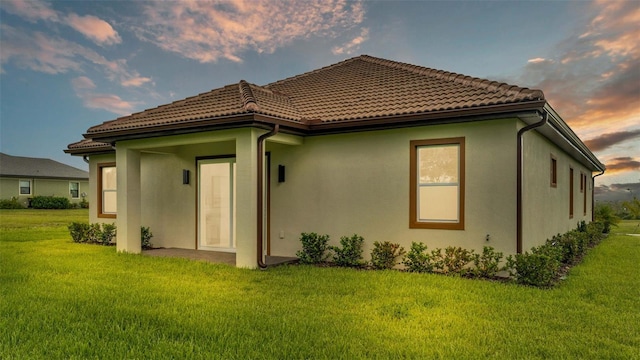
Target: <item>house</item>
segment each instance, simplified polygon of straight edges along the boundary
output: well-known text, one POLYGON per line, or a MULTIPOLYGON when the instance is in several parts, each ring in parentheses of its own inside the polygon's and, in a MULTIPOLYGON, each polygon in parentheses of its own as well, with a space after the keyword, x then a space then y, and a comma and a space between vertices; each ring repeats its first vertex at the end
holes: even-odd
POLYGON ((13 156, 0 152, 0 199, 10 199, 15 197, 25 206, 29 206, 29 199, 35 196, 48 196, 65 197, 69 199, 71 203, 80 203, 83 198, 88 201, 89 185, 89 172, 49 159, 13 156))
POLYGON ((154 246, 235 252, 237 267, 264 267, 264 255, 292 256, 301 248, 299 237, 302 232, 327 233, 336 244, 340 237, 356 233, 366 238, 365 254, 369 253, 374 241, 392 241, 408 248, 414 240, 432 247, 458 246, 479 251, 487 244, 507 254, 525 251, 556 234, 575 228, 579 221, 592 221, 594 175, 606 169, 546 101, 544 92, 364 55, 263 86, 241 81, 208 92, 93 126, 87 130, 84 140, 69 145, 65 152, 90 159, 90 191, 99 204, 90 210, 90 222, 118 222, 118 251, 140 253, 140 226, 149 226, 154 234, 154 246))

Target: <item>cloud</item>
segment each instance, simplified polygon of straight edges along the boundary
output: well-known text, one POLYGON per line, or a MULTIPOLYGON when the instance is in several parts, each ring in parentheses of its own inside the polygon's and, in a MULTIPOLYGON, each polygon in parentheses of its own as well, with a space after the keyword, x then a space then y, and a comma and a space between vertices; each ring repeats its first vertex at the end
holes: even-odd
POLYGON ((71 27, 96 43, 99 44, 109 45, 121 43, 122 41, 120 37, 110 24, 103 20, 91 15, 82 16, 72 13, 66 17, 67 24, 71 27))
POLYGON ((70 41, 38 32, 31 32, 14 28, 3 23, 0 27, 2 34, 2 50, 0 54, 0 65, 12 62, 20 67, 50 74, 66 73, 70 71, 77 72, 83 72, 89 65, 93 65, 103 72, 112 81, 116 81, 126 87, 136 87, 151 82, 151 78, 141 77, 137 71, 129 69, 125 59, 109 60, 91 49, 70 41))
POLYGON ((592 139, 585 141, 585 144, 593 151, 600 151, 608 148, 619 143, 632 139, 640 137, 640 129, 635 129, 637 130, 614 132, 615 133, 607 133, 592 139))
POLYGON ((53 23, 66 25, 79 32, 89 39, 100 45, 111 45, 121 43, 121 39, 119 35, 110 24, 101 19, 91 15, 81 16, 74 13, 64 16, 52 8, 50 3, 38 0, 30 0, 28 1, 20 0, 1 1, 2 9, 8 12, 21 17, 29 21, 34 22, 39 20, 53 23))
POLYGON ((606 163, 606 171, 609 173, 614 173, 626 171, 635 171, 640 170, 640 161, 634 159, 630 157, 618 157, 612 159, 606 163))
POLYGON ((92 50, 86 49, 78 45, 59 38, 53 38, 38 32, 32 33, 25 31, 19 30, 8 25, 2 24, 0 28, 2 32, 2 50, 0 53, 0 64, 5 64, 12 61, 18 66, 36 71, 52 74, 65 73, 71 70, 76 71, 80 71, 82 67, 82 63, 77 57, 94 58, 99 58, 98 54, 92 53, 92 50))
POLYGON ((529 59, 527 62, 529 63, 536 64, 545 62, 549 61, 549 60, 542 58, 538 57, 538 58, 529 59))
POLYGON ((145 19, 136 32, 140 39, 151 42, 163 49, 203 63, 214 62, 221 58, 236 62, 242 62, 241 54, 245 51, 252 50, 261 53, 269 53, 296 40, 316 36, 334 38, 344 31, 354 28, 364 20, 364 9, 361 2, 348 2, 344 0, 277 1, 261 0, 249 1, 239 0, 221 1, 161 2, 146 5, 144 12, 145 19))
POLYGON ((125 87, 138 87, 143 85, 152 81, 152 79, 147 77, 143 77, 137 76, 136 77, 132 77, 121 82, 121 85, 125 87))
POLYGON ((560 43, 554 52, 558 56, 553 59, 534 58, 528 61, 521 76, 521 82, 527 86, 543 89, 547 99, 569 125, 580 135, 595 135, 631 127, 640 122, 640 47, 636 45, 640 35, 640 9, 635 1, 602 1, 593 1, 590 8, 592 15, 588 22, 571 37, 560 43))
POLYGON ((84 76, 74 78, 71 82, 77 96, 82 99, 85 107, 93 109, 101 109, 120 115, 125 115, 130 114, 139 103, 135 102, 125 101, 118 96, 113 94, 105 94, 93 92, 96 86, 92 80, 84 76))
POLYGON ((49 3, 37 0, 26 1, 22 0, 2 0, 0 3, 2 9, 12 14, 17 15, 29 21, 34 22, 39 20, 50 21, 60 21, 57 12, 52 9, 49 3))
POLYGON ((368 40, 369 30, 368 28, 362 28, 360 35, 356 37, 350 41, 346 43, 341 46, 332 48, 332 54, 351 54, 359 48, 360 44, 367 40, 368 40))
POLYGON ((594 187, 595 196, 597 201, 624 201, 631 200, 632 197, 636 197, 640 196, 640 182, 635 183, 613 183, 608 186, 606 185, 601 185, 594 187))
POLYGON ((92 89, 96 88, 96 86, 93 82, 92 80, 85 76, 83 76, 76 78, 72 79, 72 85, 76 92, 79 90, 92 89))

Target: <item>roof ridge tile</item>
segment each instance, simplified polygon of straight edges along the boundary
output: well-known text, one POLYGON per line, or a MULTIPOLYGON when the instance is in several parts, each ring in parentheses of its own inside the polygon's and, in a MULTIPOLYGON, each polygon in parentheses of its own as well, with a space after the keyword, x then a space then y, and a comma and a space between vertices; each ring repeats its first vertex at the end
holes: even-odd
POLYGON ((243 107, 245 111, 254 112, 259 112, 260 108, 254 95, 250 85, 247 81, 241 80, 238 84, 243 107))

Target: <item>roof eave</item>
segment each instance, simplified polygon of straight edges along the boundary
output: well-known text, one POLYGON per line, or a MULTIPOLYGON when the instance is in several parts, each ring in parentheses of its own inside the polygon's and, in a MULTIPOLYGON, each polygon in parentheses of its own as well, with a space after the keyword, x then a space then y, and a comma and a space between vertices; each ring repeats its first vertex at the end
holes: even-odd
POLYGON ((553 108, 548 103, 544 109, 550 114, 548 124, 544 129, 550 129, 544 134, 550 138, 555 134, 564 140, 564 145, 556 143, 582 163, 589 166, 590 170, 595 171, 605 171, 606 169, 605 165, 599 161, 595 155, 573 131, 553 108))
POLYGON ((183 122, 138 128, 126 129, 120 129, 109 131, 90 133, 83 134, 85 138, 100 142, 113 143, 123 140, 129 140, 143 138, 186 134, 205 131, 221 130, 248 127, 254 127, 270 129, 270 124, 279 124, 285 128, 285 132, 299 134, 303 134, 308 130, 308 126, 304 123, 256 113, 246 114, 204 119, 200 119, 196 121, 183 122))
POLYGON ((394 115, 360 119, 322 122, 312 122, 310 126, 310 132, 316 135, 339 132, 351 132, 369 130, 375 130, 426 125, 432 125, 456 123, 494 119, 514 116, 523 112, 537 111, 541 111, 547 102, 543 100, 530 101, 514 103, 491 105, 458 109, 452 109, 418 113, 394 115))

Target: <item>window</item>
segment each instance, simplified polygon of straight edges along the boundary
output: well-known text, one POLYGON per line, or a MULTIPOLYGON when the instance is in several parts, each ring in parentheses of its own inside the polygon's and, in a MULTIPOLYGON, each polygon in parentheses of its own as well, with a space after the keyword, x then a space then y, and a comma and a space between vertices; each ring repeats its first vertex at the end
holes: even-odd
POLYGON ((31 195, 31 180, 19 180, 19 195, 31 195))
POLYGON ((582 184, 581 189, 582 187, 583 195, 583 215, 586 215, 587 213, 587 175, 585 174, 581 174, 582 184))
POLYGON ((107 163, 103 164, 98 164, 98 217, 114 218, 116 217, 117 203, 117 176, 115 163, 107 163))
POLYGON ((69 189, 71 198, 79 198, 79 182, 70 182, 69 185, 69 189))
POLYGON ((574 212, 574 172, 573 168, 570 168, 569 175, 569 214, 570 218, 573 218, 574 212))
POLYGON ((428 140, 416 140, 410 142, 410 228, 424 228, 460 230, 464 230, 464 194, 465 172, 465 138, 455 138, 428 140))
POLYGON ((557 187, 557 159, 552 155, 551 154, 551 158, 550 177, 550 183, 551 187, 557 187))

